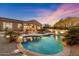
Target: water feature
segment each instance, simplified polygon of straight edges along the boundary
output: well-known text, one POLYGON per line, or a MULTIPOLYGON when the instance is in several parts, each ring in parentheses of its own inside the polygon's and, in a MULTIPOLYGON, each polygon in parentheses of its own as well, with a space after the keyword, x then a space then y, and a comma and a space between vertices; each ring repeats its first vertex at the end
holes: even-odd
POLYGON ((23 43, 24 44, 22 44, 24 48, 30 50, 28 51, 32 51, 36 53, 45 54, 49 55, 56 54, 62 51, 64 47, 61 41, 61 37, 60 36, 56 36, 59 38, 55 38, 55 36, 54 35, 50 35, 50 36, 41 37, 41 39, 35 40, 34 40, 31 42, 28 41, 23 43))

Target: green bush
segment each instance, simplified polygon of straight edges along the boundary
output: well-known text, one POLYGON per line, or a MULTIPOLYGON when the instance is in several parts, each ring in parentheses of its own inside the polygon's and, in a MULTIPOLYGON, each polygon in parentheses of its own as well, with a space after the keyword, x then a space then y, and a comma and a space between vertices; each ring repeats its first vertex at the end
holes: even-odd
POLYGON ((67 44, 70 45, 72 45, 79 44, 79 27, 73 27, 68 30, 68 34, 65 35, 65 39, 67 40, 67 44))
POLYGON ((8 39, 9 42, 11 42, 15 41, 17 36, 18 36, 17 32, 16 32, 12 30, 7 30, 5 33, 5 38, 8 39))

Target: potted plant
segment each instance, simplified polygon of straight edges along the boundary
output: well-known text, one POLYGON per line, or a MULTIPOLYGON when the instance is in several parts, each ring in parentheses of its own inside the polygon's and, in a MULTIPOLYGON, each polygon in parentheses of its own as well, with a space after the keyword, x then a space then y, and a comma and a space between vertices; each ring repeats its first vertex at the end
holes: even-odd
POLYGON ((17 32, 12 30, 7 30, 5 33, 5 38, 10 42, 14 42, 15 41, 17 36, 18 36, 17 32))

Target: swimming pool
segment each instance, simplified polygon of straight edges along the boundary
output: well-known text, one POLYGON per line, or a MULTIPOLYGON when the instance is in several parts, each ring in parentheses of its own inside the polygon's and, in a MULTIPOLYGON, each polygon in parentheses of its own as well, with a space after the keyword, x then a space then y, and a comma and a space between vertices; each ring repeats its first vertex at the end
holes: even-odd
POLYGON ((23 43, 22 46, 26 49, 35 53, 43 54, 48 55, 56 54, 62 52, 64 48, 64 47, 61 41, 61 37, 59 36, 58 35, 56 39, 53 35, 51 35, 49 36, 42 37, 40 38, 42 39, 34 40, 31 42, 28 41, 23 43))

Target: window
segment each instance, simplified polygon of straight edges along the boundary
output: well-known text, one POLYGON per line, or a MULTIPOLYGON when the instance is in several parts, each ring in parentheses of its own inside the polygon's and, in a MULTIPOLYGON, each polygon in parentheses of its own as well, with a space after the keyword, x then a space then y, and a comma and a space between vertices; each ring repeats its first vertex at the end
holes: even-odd
POLYGON ((22 26, 22 24, 18 24, 18 28, 19 30, 22 26))
POLYGON ((3 22, 3 29, 9 28, 7 29, 12 29, 12 23, 8 22, 3 22))

